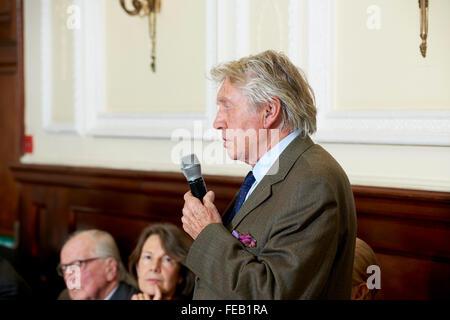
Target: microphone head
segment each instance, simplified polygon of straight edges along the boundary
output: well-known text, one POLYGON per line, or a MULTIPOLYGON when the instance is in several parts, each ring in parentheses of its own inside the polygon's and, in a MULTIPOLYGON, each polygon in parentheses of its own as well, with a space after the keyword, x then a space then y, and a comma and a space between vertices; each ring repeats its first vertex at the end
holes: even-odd
POLYGON ((197 179, 202 177, 201 172, 201 168, 200 163, 198 159, 195 154, 191 154, 181 158, 181 169, 183 173, 188 181, 193 181, 197 179))

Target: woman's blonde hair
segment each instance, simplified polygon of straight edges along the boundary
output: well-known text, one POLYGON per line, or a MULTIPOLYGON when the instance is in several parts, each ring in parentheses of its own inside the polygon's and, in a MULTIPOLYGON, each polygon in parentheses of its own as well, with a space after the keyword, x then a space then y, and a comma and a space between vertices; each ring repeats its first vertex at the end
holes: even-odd
POLYGON ((316 112, 314 93, 302 71, 293 64, 285 54, 276 52, 272 50, 268 50, 256 55, 251 55, 238 60, 218 65, 211 70, 211 75, 214 81, 220 83, 228 78, 230 82, 239 87, 247 98, 251 106, 256 109, 263 104, 273 102, 273 97, 277 97, 281 101, 282 115, 282 127, 292 130, 300 130, 302 136, 311 135, 316 131, 316 112))

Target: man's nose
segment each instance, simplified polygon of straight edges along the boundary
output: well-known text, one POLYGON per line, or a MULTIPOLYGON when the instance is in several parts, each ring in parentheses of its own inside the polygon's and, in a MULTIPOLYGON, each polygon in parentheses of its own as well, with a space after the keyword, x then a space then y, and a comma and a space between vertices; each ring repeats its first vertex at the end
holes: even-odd
POLYGON ((226 127, 226 125, 225 120, 222 113, 220 109, 219 109, 216 115, 215 119, 213 123, 213 127, 218 130, 227 128, 226 127))

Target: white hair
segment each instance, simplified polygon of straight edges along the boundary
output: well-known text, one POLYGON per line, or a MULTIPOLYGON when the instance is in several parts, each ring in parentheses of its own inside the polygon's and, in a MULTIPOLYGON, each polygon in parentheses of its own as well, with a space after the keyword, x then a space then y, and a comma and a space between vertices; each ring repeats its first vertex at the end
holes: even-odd
POLYGON ((247 98, 249 102, 255 109, 264 104, 274 101, 273 97, 277 97, 281 101, 282 115, 282 127, 292 130, 300 130, 302 136, 311 135, 316 131, 316 112, 314 93, 302 71, 293 64, 285 54, 269 50, 256 55, 245 57, 238 60, 218 65, 211 70, 211 75, 214 81, 219 83, 228 78, 233 84, 238 86, 247 98))
POLYGON ((111 234, 105 231, 100 230, 96 229, 92 229, 88 230, 83 230, 75 232, 65 243, 77 236, 82 235, 86 235, 90 236, 94 243, 93 252, 92 252, 96 257, 107 258, 111 257, 115 260, 117 264, 118 274, 119 280, 127 283, 132 285, 136 285, 135 281, 127 271, 121 259, 120 253, 116 243, 114 239, 111 234))

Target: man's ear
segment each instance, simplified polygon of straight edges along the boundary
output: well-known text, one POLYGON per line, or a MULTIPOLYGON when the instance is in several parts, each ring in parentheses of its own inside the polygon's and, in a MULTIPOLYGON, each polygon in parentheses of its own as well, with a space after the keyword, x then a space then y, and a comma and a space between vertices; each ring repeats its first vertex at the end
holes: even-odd
POLYGON ((365 300, 369 292, 369 288, 368 288, 366 283, 364 282, 362 282, 358 284, 355 290, 353 300, 365 300))
POLYGON ((281 119, 281 102, 278 97, 274 96, 271 96, 272 100, 264 105, 263 109, 264 115, 263 113, 264 119, 264 128, 266 129, 270 129, 275 128, 280 121, 281 119))
POLYGON ((106 265, 105 272, 107 280, 110 281, 114 280, 117 277, 118 273, 118 264, 116 260, 114 258, 110 257, 106 259, 106 265))

